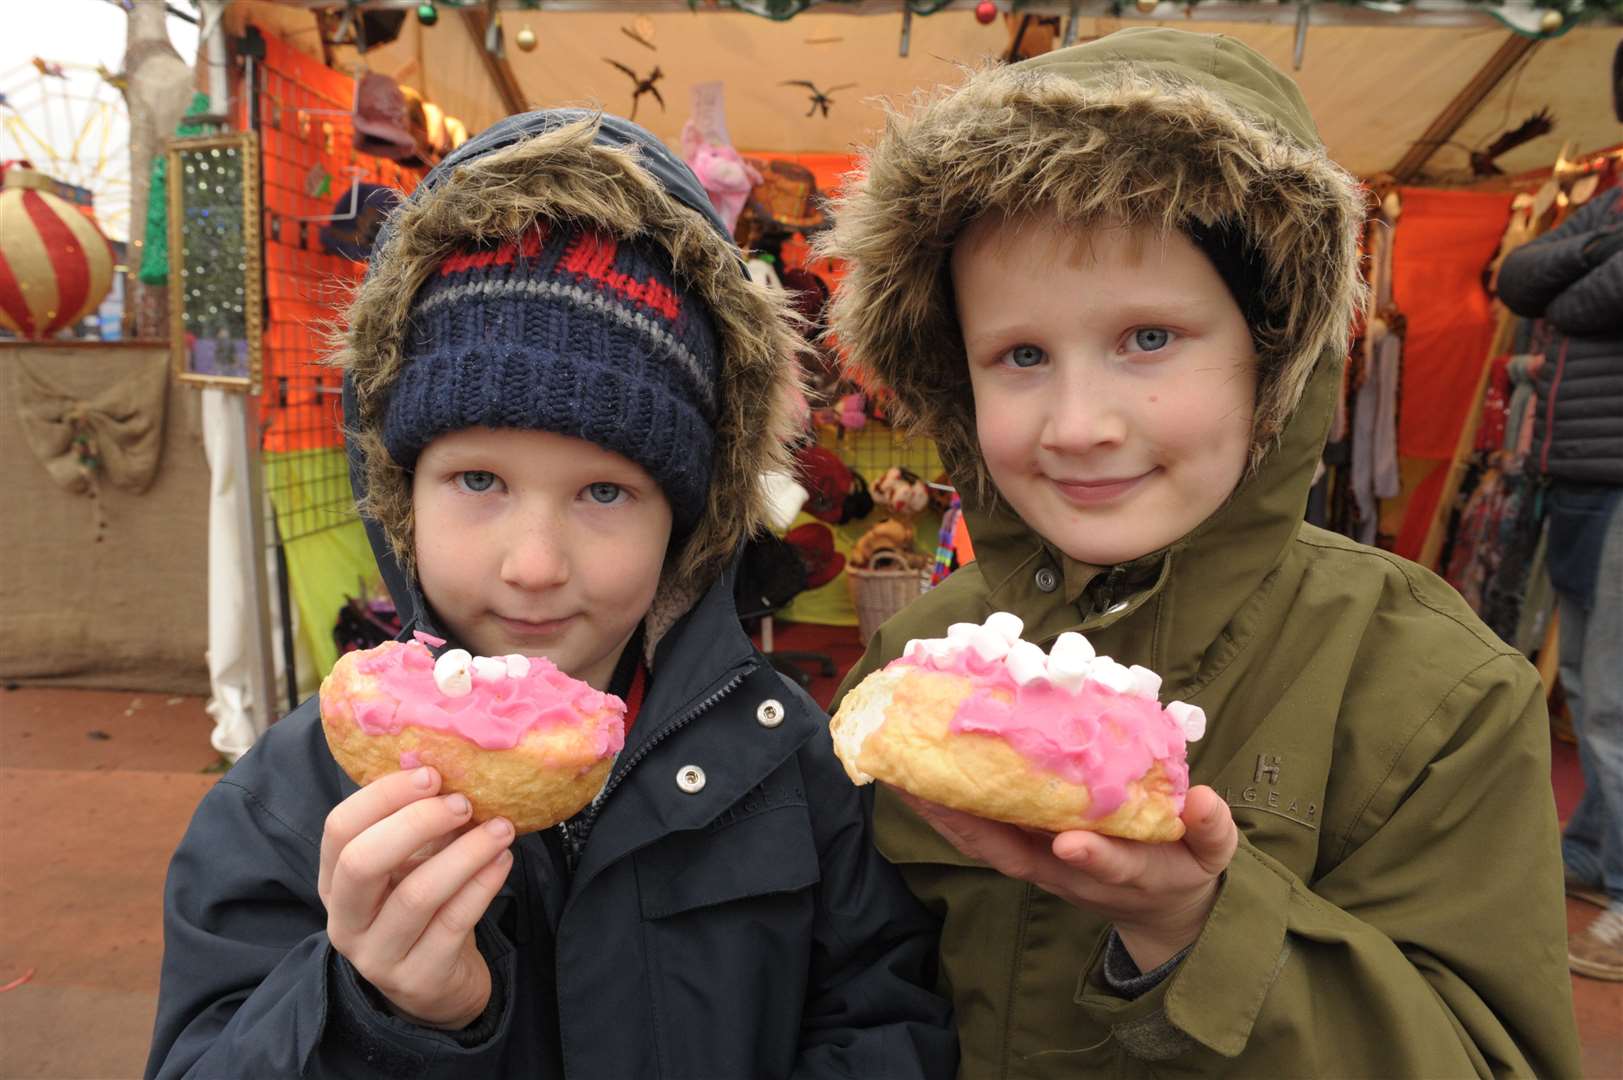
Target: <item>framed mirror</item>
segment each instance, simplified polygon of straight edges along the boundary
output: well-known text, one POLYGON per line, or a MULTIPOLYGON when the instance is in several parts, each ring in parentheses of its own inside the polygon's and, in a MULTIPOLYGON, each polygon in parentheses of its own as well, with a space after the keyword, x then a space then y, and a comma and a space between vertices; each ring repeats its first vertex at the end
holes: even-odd
POLYGON ((259 153, 254 132, 232 133, 169 141, 167 175, 171 352, 175 373, 182 381, 257 394, 261 383, 263 290, 261 257, 259 153))

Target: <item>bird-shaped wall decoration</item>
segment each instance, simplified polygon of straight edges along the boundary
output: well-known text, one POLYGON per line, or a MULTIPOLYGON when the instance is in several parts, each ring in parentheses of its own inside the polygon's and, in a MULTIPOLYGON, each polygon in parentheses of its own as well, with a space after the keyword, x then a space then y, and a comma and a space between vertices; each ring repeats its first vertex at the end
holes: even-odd
POLYGON ((820 110, 823 117, 828 119, 830 106, 835 103, 831 95, 846 89, 854 88, 857 84, 842 84, 834 86, 825 91, 820 91, 815 84, 807 80, 792 80, 779 83, 784 86, 798 86, 807 89, 810 93, 811 107, 806 116, 811 117, 820 110))
POLYGON ((603 58, 607 62, 631 78, 634 84, 632 106, 629 118, 635 121, 640 99, 645 94, 650 94, 658 103, 662 112, 665 111, 665 103, 656 85, 663 76, 662 71, 657 65, 647 77, 640 76, 632 68, 611 59, 603 58))
POLYGON ((1472 171, 1475 176, 1503 175, 1503 170, 1495 164, 1495 159, 1515 148, 1552 131, 1556 123, 1547 108, 1541 108, 1519 126, 1500 135, 1484 150, 1473 150, 1468 153, 1472 171))

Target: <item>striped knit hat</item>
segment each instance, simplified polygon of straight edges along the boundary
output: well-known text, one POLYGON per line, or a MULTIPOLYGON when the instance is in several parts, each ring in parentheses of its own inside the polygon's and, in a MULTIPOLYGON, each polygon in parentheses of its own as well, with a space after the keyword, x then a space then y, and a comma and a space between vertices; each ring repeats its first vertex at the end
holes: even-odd
POLYGON ((397 464, 410 471, 423 448, 441 434, 476 426, 543 430, 588 440, 639 464, 653 477, 670 502, 677 534, 686 533, 705 510, 719 403, 721 355, 715 328, 700 298, 675 282, 668 257, 657 245, 618 239, 594 232, 538 225, 513 242, 459 252, 446 259, 414 299, 402 368, 384 415, 383 441, 397 464))

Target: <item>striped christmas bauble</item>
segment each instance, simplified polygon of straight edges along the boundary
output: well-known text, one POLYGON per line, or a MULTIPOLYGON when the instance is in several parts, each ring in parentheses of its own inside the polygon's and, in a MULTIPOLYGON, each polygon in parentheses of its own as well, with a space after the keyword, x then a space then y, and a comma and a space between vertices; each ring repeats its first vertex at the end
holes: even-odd
POLYGON ((113 251, 92 218, 49 190, 51 182, 39 172, 15 164, 4 169, 4 186, 0 193, 0 325, 21 336, 34 339, 48 338, 94 311, 110 289, 113 270, 113 251))

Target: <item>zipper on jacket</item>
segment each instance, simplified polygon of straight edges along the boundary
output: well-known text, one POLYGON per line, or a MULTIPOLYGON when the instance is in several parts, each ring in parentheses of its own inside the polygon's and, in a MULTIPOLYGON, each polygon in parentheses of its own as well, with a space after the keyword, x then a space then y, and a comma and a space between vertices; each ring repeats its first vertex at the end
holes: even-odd
POLYGON ((1100 588, 1096 591, 1096 597, 1092 607, 1094 614, 1105 614, 1115 605, 1127 572, 1124 568, 1118 567, 1109 571, 1105 576, 1100 588))
POLYGON ((674 721, 663 728, 641 745, 633 756, 626 761, 623 768, 617 768, 604 788, 591 804, 575 830, 571 830, 567 822, 560 822, 559 826, 565 843, 566 857, 570 872, 573 873, 603 803, 630 772, 654 747, 710 709, 738 687, 756 667, 752 665, 738 671, 723 685, 674 721))

